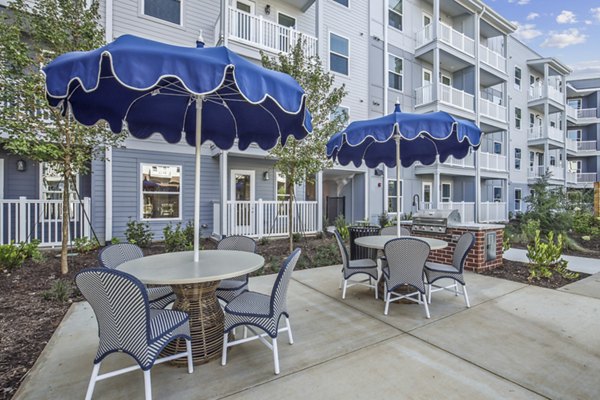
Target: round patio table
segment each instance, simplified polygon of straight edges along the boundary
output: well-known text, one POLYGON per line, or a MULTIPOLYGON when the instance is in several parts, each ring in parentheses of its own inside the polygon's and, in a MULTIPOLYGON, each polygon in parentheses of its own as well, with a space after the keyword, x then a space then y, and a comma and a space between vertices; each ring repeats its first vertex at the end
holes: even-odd
MULTIPOLYGON (((374 249, 383 250, 387 242, 393 239, 399 238, 395 235, 376 235, 374 236, 365 236, 355 239, 355 244, 360 246, 374 249)), ((442 249, 448 246, 448 242, 438 239, 430 238, 426 237, 412 236, 400 236, 406 238, 413 238, 421 240, 427 242, 430 246, 431 250, 437 250, 442 249)))
MULTIPOLYGON (((193 364, 201 364, 221 356, 223 343, 224 315, 215 293, 221 280, 247 274, 264 266, 264 258, 254 253, 229 250, 204 250, 199 253, 199 262, 193 262, 193 251, 169 253, 145 257, 129 261, 120 265, 118 269, 134 276, 145 284, 170 285, 177 297, 172 309, 188 312, 192 343, 193 364)), ((163 351, 166 356, 186 351, 185 339, 175 339, 163 351)), ((174 364, 186 364, 186 358, 174 360, 174 364)))

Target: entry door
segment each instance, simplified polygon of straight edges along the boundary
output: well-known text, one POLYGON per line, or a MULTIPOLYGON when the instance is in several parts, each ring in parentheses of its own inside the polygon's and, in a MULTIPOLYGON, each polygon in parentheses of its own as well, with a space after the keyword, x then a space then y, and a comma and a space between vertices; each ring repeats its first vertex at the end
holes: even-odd
POLYGON ((430 14, 423 12, 423 18, 422 23, 423 21, 423 27, 425 27, 431 24, 432 18, 430 14))
POLYGON ((229 216, 233 224, 234 232, 237 234, 251 235, 255 234, 254 229, 255 223, 255 171, 239 170, 231 170, 230 189, 230 197, 233 202, 231 207, 229 216))
POLYGON ((423 68, 422 71, 422 84, 423 88, 429 88, 427 89, 423 89, 423 104, 425 104, 430 103, 433 99, 433 95, 432 90, 433 92, 432 79, 432 71, 425 68, 423 68))
POLYGON ((236 29, 236 36, 244 40, 253 41, 255 29, 254 25, 255 3, 251 1, 243 0, 235 0, 235 8, 242 13, 237 13, 237 21, 235 21, 234 29, 236 29))
POLYGON ((428 209, 432 208, 432 183, 430 182, 423 182, 422 187, 422 195, 423 207, 424 209, 428 209))

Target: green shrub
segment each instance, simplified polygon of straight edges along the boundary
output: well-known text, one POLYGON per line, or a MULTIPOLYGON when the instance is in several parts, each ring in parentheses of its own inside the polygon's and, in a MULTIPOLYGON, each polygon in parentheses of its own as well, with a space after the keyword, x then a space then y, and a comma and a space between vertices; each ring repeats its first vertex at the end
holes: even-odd
POLYGON ((86 237, 82 237, 80 238, 76 238, 74 241, 74 246, 73 246, 76 252, 81 253, 86 253, 95 250, 99 247, 99 245, 98 241, 94 239, 90 239, 86 237))
POLYGON ((51 300, 63 302, 67 302, 73 292, 72 287, 70 283, 64 280, 59 279, 54 281, 50 289, 43 292, 42 297, 46 300, 51 300))
POLYGON ((44 261, 45 257, 39 249, 39 244, 42 243, 38 240, 33 240, 29 243, 22 242, 19 246, 25 257, 25 259, 30 259, 39 264, 44 261))
POLYGON ((120 244, 121 242, 121 240, 119 238, 115 237, 113 237, 110 242, 111 242, 112 245, 120 244))
POLYGON ((0 267, 9 270, 9 271, 21 266, 26 259, 26 256, 21 246, 15 245, 12 241, 10 244, 0 245, 0 267))
POLYGON ((525 223, 521 225, 522 235, 525 237, 523 238, 526 243, 532 243, 535 239, 537 234, 540 230, 540 225, 539 221, 534 219, 530 219, 525 223))
POLYGON ((511 248, 511 245, 510 236, 507 230, 505 229, 503 232, 503 247, 502 245, 503 252, 505 252, 511 248))
POLYGON ((192 250, 194 246, 194 229, 193 224, 190 220, 183 228, 181 223, 176 224, 175 227, 170 223, 163 229, 165 249, 166 252, 175 252, 192 250))
POLYGON ((563 188, 551 186, 547 183, 552 174, 546 174, 538 179, 531 187, 531 195, 524 198, 528 205, 528 210, 523 216, 523 221, 526 223, 531 220, 536 220, 539 224, 539 229, 544 233, 552 232, 559 233, 567 232, 572 224, 572 214, 567 196, 563 188))
POLYGON ((580 210, 576 210, 574 214, 573 221, 572 230, 581 235, 591 236, 595 236, 600 235, 600 218, 596 217, 590 212, 580 210))
POLYGON ((327 266, 341 264, 341 260, 338 246, 332 242, 331 244, 320 246, 316 249, 316 254, 314 260, 315 267, 327 266))
POLYGON ((258 241, 258 244, 263 246, 268 244, 269 242, 269 238, 265 236, 261 237, 258 241))
POLYGON ((144 248, 148 247, 151 243, 154 236, 154 232, 151 232, 149 224, 146 222, 140 222, 130 219, 127 223, 127 228, 125 233, 128 243, 135 244, 140 247, 144 248))
POLYGON ((300 233, 296 232, 297 233, 293 233, 292 238, 293 242, 298 242, 302 239, 302 235, 300 233))
POLYGON ((336 218, 334 223, 336 228, 340 234, 343 240, 345 241, 349 240, 349 233, 348 226, 344 217, 340 214, 336 218))
POLYGON ((555 272, 565 278, 571 279, 576 278, 579 274, 567 271, 567 261, 562 258, 562 252, 564 245, 564 236, 559 234, 556 241, 554 239, 554 232, 550 231, 547 236, 547 241, 542 241, 540 234, 540 230, 537 230, 535 234, 534 243, 527 246, 527 256, 529 260, 529 270, 530 274, 529 279, 551 278, 555 272))

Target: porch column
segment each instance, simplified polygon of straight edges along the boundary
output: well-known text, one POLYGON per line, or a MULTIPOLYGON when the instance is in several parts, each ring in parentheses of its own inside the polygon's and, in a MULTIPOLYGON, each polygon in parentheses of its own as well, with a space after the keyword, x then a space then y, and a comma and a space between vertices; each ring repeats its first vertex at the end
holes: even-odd
POLYGON ((317 173, 316 178, 315 187, 316 191, 317 211, 317 230, 322 232, 323 228, 323 172, 321 171, 317 173))
POLYGON ((222 151, 220 155, 219 163, 220 175, 221 182, 220 183, 221 190, 220 197, 220 222, 221 228, 219 234, 223 237, 228 234, 227 225, 228 227, 227 204, 227 193, 228 171, 228 155, 227 151, 222 151))
POLYGON ((544 162, 544 173, 549 167, 549 145, 548 141, 549 127, 549 110, 548 97, 549 75, 549 67, 547 63, 544 66, 544 83, 543 87, 544 107, 543 124, 543 128, 545 131, 544 150, 544 154, 543 158, 544 162))
MULTIPOLYGON (((475 13, 475 48, 476 66, 475 70, 474 95, 475 122, 477 126, 480 126, 480 119, 479 104, 481 95, 480 74, 480 56, 479 52, 480 32, 480 13, 475 13)), ((474 218, 475 222, 479 222, 479 215, 478 204, 480 204, 481 198, 480 161, 479 163, 478 151, 473 152, 474 156, 475 178, 475 199, 474 218)))

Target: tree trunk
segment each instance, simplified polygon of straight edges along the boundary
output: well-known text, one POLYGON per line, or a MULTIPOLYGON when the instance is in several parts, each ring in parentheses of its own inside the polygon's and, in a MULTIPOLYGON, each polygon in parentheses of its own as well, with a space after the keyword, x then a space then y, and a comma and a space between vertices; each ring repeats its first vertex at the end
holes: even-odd
POLYGON ((70 178, 70 168, 65 168, 63 176, 64 185, 63 190, 62 215, 62 232, 61 255, 61 272, 63 275, 68 273, 68 252, 69 234, 70 212, 69 192, 70 178))

